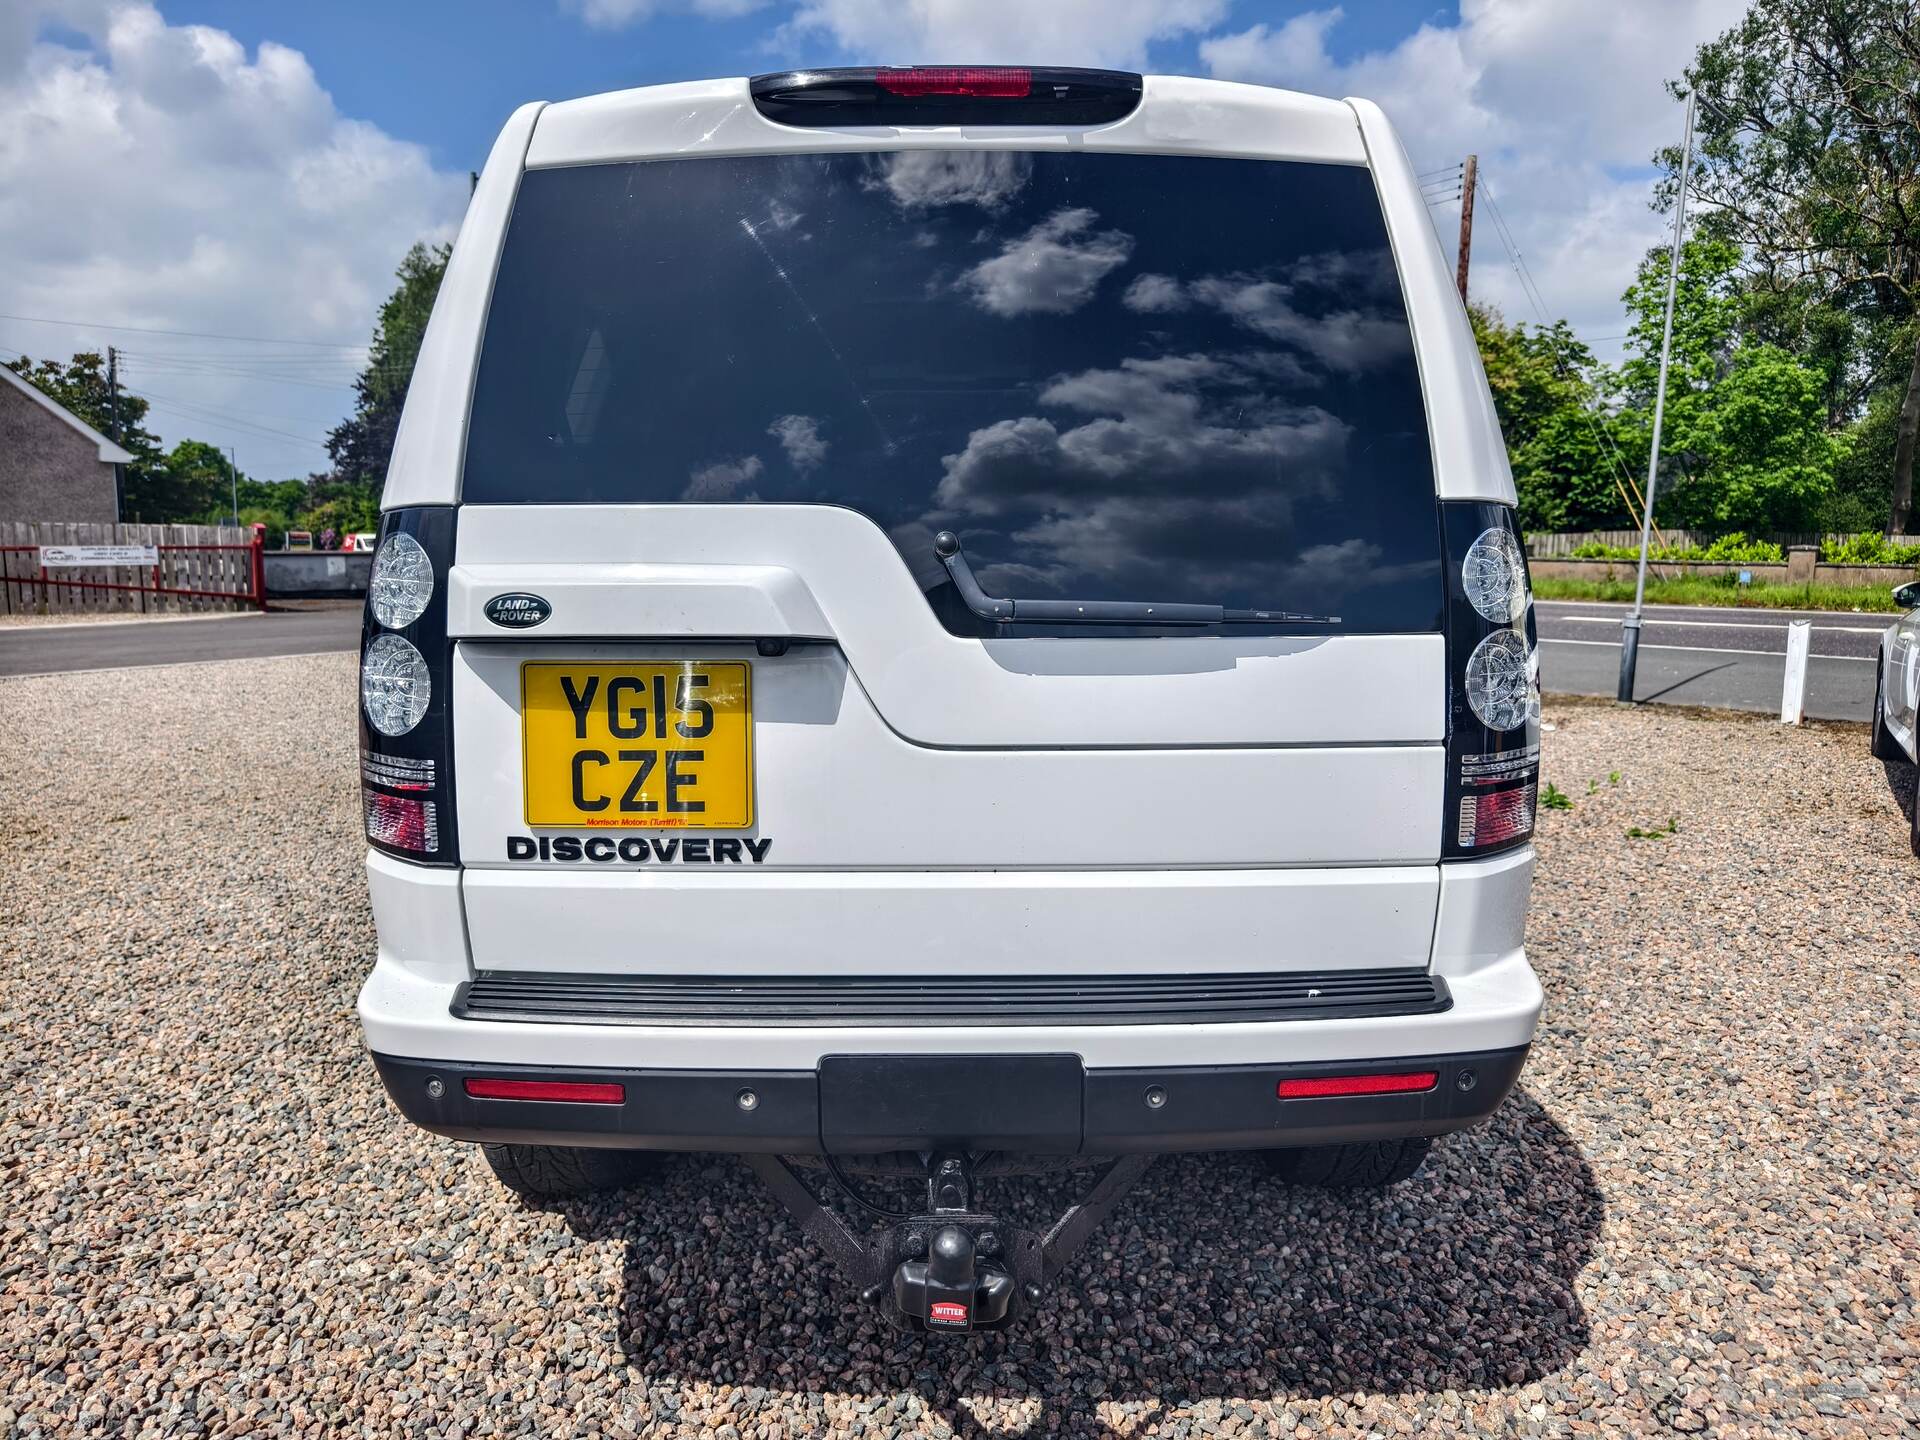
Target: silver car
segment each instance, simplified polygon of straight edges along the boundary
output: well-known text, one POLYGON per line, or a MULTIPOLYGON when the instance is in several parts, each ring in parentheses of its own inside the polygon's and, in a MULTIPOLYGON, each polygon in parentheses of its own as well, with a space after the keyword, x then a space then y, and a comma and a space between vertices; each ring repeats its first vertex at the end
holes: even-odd
MULTIPOLYGON (((1880 760, 1912 763, 1920 759, 1920 580, 1895 588, 1892 596, 1905 612, 1886 632, 1879 653, 1871 742, 1873 756, 1880 760)), ((1911 843, 1915 854, 1920 856, 1920 793, 1913 804, 1911 843)))

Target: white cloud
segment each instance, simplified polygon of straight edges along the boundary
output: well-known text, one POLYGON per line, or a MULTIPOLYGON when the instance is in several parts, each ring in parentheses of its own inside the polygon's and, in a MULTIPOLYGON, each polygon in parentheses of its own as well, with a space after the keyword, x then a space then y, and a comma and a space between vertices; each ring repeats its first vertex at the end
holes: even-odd
POLYGON ((688 11, 710 18, 728 18, 747 14, 768 4, 771 0, 678 0, 678 4, 672 0, 561 0, 562 8, 579 16, 590 26, 601 29, 620 29, 645 20, 662 11, 688 11))
MULTIPOLYGON (((1339 36, 1343 12, 1336 6, 1201 40, 1200 58, 1215 76, 1377 100, 1393 120, 1419 169, 1438 169, 1477 151, 1492 201, 1476 215, 1473 292, 1500 305, 1511 318, 1535 318, 1501 243, 1493 212, 1496 202, 1555 318, 1564 314, 1591 336, 1624 330, 1618 298, 1647 248, 1663 241, 1667 223, 1648 208, 1650 157, 1679 138, 1681 111, 1663 91, 1702 42, 1738 22, 1747 0, 1462 0, 1458 23, 1426 23, 1390 48, 1336 61, 1328 48, 1339 36)), ((1433 213, 1449 252, 1454 247, 1457 208, 1440 206, 1433 213)))
POLYGON ((300 52, 267 42, 251 57, 226 31, 168 24, 151 4, 68 4, 33 8, 24 29, 14 6, 0 37, 0 273, 0 310, 21 315, 160 329, 326 341, 342 347, 266 346, 0 321, 0 354, 67 355, 80 348, 122 347, 127 385, 158 396, 146 424, 169 442, 188 435, 237 446, 242 470, 269 478, 302 475, 326 462, 319 441, 352 403, 348 385, 380 304, 392 287, 394 267, 414 240, 449 238, 465 205, 466 176, 435 171, 425 150, 340 113, 300 52), (87 49, 35 39, 49 22, 81 33, 87 49))
POLYGON ((1133 247, 1132 237, 1118 230, 1093 231, 1098 215, 1089 208, 1061 208, 1022 237, 1006 242, 1000 255, 976 265, 959 282, 986 311, 1005 317, 1032 314, 1069 314, 1091 299, 1101 279, 1126 261, 1133 247))
POLYGON ((1049 64, 1141 67, 1149 42, 1198 33, 1220 22, 1230 9, 1230 0, 803 0, 791 25, 797 37, 821 33, 868 63, 965 62, 1007 55, 1049 64))
POLYGON ((779 417, 769 425, 767 433, 779 440, 790 464, 795 470, 805 472, 817 467, 825 458, 830 444, 819 433, 817 421, 812 417, 799 414, 790 414, 779 417))
POLYGON ((924 149, 877 154, 872 159, 874 177, 865 182, 886 189, 897 205, 907 210, 965 204, 996 210, 1026 183, 1031 170, 1031 156, 1017 152, 963 151, 924 149))
POLYGON ((757 456, 749 455, 733 459, 717 461, 694 472, 682 493, 682 500, 715 502, 755 498, 751 491, 743 496, 740 492, 763 472, 763 463, 757 456))

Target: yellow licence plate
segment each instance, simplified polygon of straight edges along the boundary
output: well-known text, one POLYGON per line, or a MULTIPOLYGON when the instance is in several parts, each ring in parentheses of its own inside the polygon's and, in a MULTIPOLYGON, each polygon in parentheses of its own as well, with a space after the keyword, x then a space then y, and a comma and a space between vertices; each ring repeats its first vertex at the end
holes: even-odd
POLYGON ((749 665, 745 662, 671 661, 631 663, 528 662, 521 667, 525 816, 530 827, 601 828, 747 828, 753 821, 752 730, 749 665))

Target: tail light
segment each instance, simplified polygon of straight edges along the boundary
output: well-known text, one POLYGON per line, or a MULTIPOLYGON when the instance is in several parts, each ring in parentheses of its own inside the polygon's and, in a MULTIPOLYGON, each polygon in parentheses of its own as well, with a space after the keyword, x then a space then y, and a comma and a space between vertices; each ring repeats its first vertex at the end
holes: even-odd
POLYGON ((375 549, 374 575, 363 620, 359 711, 363 816, 368 843, 385 853, 426 864, 457 865, 458 852, 453 813, 450 681, 452 648, 447 633, 447 578, 453 555, 455 512, 451 507, 420 507, 385 513, 375 549))
POLYGON ((754 77, 749 87, 759 113, 783 125, 807 127, 1004 125, 1095 125, 1119 121, 1138 107, 1142 93, 1142 76, 1128 72, 1059 67, 963 66, 841 68, 785 72, 754 77))
POLYGON ((1510 507, 1476 502, 1445 502, 1441 508, 1446 557, 1449 718, 1442 857, 1483 856, 1527 841, 1533 832, 1540 759, 1540 710, 1536 632, 1523 544, 1510 507))

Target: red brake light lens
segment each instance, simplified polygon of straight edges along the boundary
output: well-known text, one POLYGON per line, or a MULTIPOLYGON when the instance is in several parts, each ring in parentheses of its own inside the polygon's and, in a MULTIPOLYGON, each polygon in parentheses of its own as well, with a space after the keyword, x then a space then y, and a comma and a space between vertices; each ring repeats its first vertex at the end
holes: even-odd
POLYGON ((882 68, 875 73, 874 81, 886 93, 902 97, 939 96, 962 96, 978 98, 1026 98, 1032 91, 1032 71, 1023 67, 930 67, 882 68))
POLYGON ((400 850, 422 855, 434 855, 439 851, 440 841, 436 801, 387 794, 368 788, 364 783, 362 790, 366 832, 370 840, 400 850))
POLYGON ((465 1091, 471 1098, 599 1104, 624 1104, 624 1086, 618 1083, 560 1082, 488 1078, 469 1078, 464 1081, 465 1091))
POLYGON ((1470 850, 1505 843, 1532 833, 1535 821, 1536 786, 1530 783, 1516 789, 1465 795, 1460 798, 1457 841, 1462 850, 1470 850))
POLYGON ((1281 1099, 1319 1098, 1426 1092, 1436 1088, 1438 1072, 1427 1072, 1315 1077, 1288 1079, 1278 1082, 1277 1096, 1281 1099))

